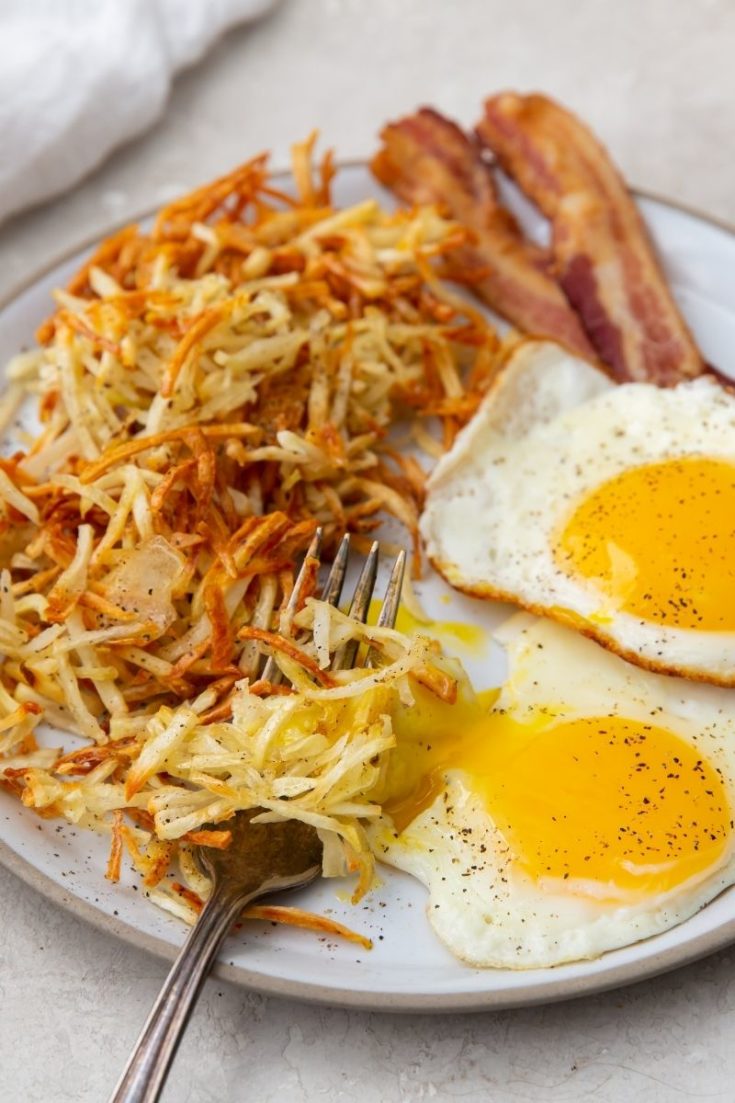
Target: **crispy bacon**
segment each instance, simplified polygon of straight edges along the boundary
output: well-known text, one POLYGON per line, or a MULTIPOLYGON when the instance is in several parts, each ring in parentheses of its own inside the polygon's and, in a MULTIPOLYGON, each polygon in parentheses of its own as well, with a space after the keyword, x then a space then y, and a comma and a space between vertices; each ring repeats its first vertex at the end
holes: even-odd
POLYGON ((450 121, 432 109, 421 108, 416 114, 387 125, 380 134, 384 144, 370 165, 376 177, 408 204, 436 203, 473 232, 473 242, 457 251, 451 263, 452 274, 465 278, 489 306, 524 331, 555 339, 577 354, 594 359, 594 353, 579 321, 553 276, 548 252, 525 240, 515 218, 499 204, 490 167, 482 158, 479 146, 450 121))
POLYGON ((583 321, 587 334, 602 360, 609 365, 617 379, 647 381, 669 386, 704 371, 702 358, 672 298, 640 216, 622 178, 593 134, 569 112, 544 96, 503 93, 486 100, 484 115, 476 130, 481 141, 495 154, 500 164, 551 222, 553 233, 552 247, 559 283, 583 321))

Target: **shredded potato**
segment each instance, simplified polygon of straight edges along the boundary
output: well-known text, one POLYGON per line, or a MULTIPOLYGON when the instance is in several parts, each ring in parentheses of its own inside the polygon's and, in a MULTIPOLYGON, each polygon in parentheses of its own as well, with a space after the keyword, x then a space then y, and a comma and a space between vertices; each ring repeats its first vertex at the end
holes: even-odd
POLYGON ((297 558, 321 524, 327 550, 348 530, 360 541, 389 513, 405 527, 418 555, 417 524, 425 480, 420 464, 392 447, 387 433, 400 417, 411 417, 417 440, 431 453, 447 443, 475 409, 500 359, 499 341, 480 314, 443 289, 441 259, 464 241, 464 232, 429 206, 387 215, 373 199, 341 211, 330 204, 331 158, 312 169, 312 140, 294 148, 295 198, 274 188, 263 156, 164 208, 149 233, 131 225, 104 242, 56 300, 57 311, 38 330, 39 347, 11 360, 0 422, 4 431, 23 403, 37 403, 37 426, 0 465, 0 781, 31 808, 112 834, 108 876, 115 879, 126 851, 152 893, 173 910, 190 908, 163 878, 191 845, 228 845, 227 819, 239 808, 257 807, 315 824, 324 835, 331 872, 360 869, 359 893, 369 885, 373 865, 360 823, 377 812, 368 795, 392 742, 389 701, 410 698, 410 676, 441 687, 427 672, 426 646, 385 631, 360 629, 384 655, 384 665, 370 671, 329 674, 328 657, 356 628, 338 612, 309 600, 291 623, 285 613, 297 558), (34 733, 42 721, 84 740, 68 753, 39 746, 34 733), (259 657, 272 652, 293 689, 257 681, 259 657))
MULTIPOLYGON (((297 818, 316 827, 325 843, 325 874, 335 876, 359 869, 355 900, 365 892, 372 882, 373 859, 362 825, 381 812, 370 796, 382 779, 386 754, 395 745, 391 717, 395 708, 412 701, 410 676, 422 681, 435 656, 432 643, 422 638, 411 640, 397 631, 363 626, 327 604, 311 599, 296 619, 299 627, 311 627, 317 619, 327 622, 326 660, 348 640, 356 638, 382 656, 378 668, 338 671, 326 689, 311 672, 318 669, 317 647, 312 637, 299 648, 300 661, 274 647, 275 660, 294 683, 297 692, 257 697, 243 681, 232 696, 230 720, 202 722, 202 713, 213 695, 207 690, 200 699, 173 709, 162 707, 134 742, 128 736, 91 749, 14 769, 13 778, 22 780, 22 801, 43 814, 64 816, 71 823, 113 833, 108 875, 117 878, 124 846, 159 902, 180 903, 174 886, 159 884, 180 844, 228 846, 227 821, 240 809, 263 808, 259 821, 297 818), (123 811, 133 816, 137 829, 124 825, 123 811)), ((184 877, 191 868, 182 862, 184 877)))

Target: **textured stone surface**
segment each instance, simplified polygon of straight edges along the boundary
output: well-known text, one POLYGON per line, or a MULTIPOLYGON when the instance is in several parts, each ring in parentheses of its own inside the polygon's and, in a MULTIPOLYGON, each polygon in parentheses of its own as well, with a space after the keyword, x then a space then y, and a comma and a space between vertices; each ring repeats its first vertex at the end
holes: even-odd
MULTIPOLYGON (((0 294, 65 248, 267 147, 283 165, 291 142, 317 124, 342 158, 368 154, 382 120, 430 101, 469 125, 484 94, 501 87, 542 88, 568 102, 597 128, 633 182, 735 221, 735 172, 731 164, 735 113, 735 8, 730 0, 586 0, 512 0, 463 0, 286 0, 278 12, 255 30, 232 34, 203 64, 177 82, 165 120, 152 133, 117 154, 76 191, 0 229, 0 294)), ((180 1053, 164 1098, 170 1103, 299 1100, 382 1102, 430 1100, 563 1101, 636 1099, 636 1103, 733 1099, 735 1004, 735 955, 725 954, 627 990, 567 1004, 510 1013, 449 1017, 394 1017, 310 1008, 209 982, 180 1053)), ((165 973, 164 965, 88 928, 0 870, 0 998, 2 1005, 0 1101, 97 1102, 108 1094, 165 973)))

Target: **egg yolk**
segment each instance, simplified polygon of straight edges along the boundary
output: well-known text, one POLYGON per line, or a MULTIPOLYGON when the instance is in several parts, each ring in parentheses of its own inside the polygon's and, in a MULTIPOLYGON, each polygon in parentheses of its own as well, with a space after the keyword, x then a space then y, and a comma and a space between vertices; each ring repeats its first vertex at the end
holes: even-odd
POLYGON ((400 832, 445 789, 447 770, 462 770, 470 789, 480 797, 507 844, 513 861, 534 879, 552 878, 571 882, 569 889, 601 899, 618 899, 666 892, 717 864, 729 842, 732 826, 728 799, 720 773, 690 744, 667 729, 618 716, 562 720, 540 712, 523 724, 500 712, 489 712, 477 700, 461 699, 456 713, 422 690, 415 706, 394 719, 398 742, 389 766, 384 807, 400 832))
POLYGON ((567 575, 588 578, 618 609, 655 623, 706 631, 732 631, 735 627, 735 464, 704 458, 685 458, 633 468, 604 483, 581 501, 562 530, 555 547, 556 562, 567 575))
MULTIPOLYGON (((427 622, 416 618, 403 603, 399 608, 395 626, 397 630, 409 636, 420 634, 427 634, 447 643, 452 650, 460 649, 469 653, 480 653, 487 642, 487 634, 482 628, 469 623, 446 620, 431 620, 427 622)), ((376 624, 383 603, 380 599, 371 599, 368 615, 368 624, 376 624)))

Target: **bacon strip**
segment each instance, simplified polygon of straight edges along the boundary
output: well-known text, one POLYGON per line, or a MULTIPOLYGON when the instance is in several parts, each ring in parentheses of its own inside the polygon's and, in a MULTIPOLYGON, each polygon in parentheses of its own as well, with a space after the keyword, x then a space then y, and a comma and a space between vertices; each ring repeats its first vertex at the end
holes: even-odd
POLYGON ((551 221, 553 233, 552 247, 559 283, 582 320, 593 346, 617 379, 646 381, 665 386, 700 374, 705 367, 693 339, 674 302, 638 212, 621 176, 591 132, 569 112, 544 96, 503 93, 489 98, 476 133, 527 195, 551 221))
POLYGON ((467 280, 481 299, 521 330, 556 340, 578 354, 595 360, 594 352, 578 319, 552 275, 548 252, 525 240, 513 215, 499 204, 490 168, 482 158, 479 146, 464 134, 455 124, 430 108, 423 108, 413 115, 387 125, 380 134, 384 144, 370 165, 377 179, 410 205, 435 203, 473 232, 474 241, 456 252, 451 274, 467 280))

